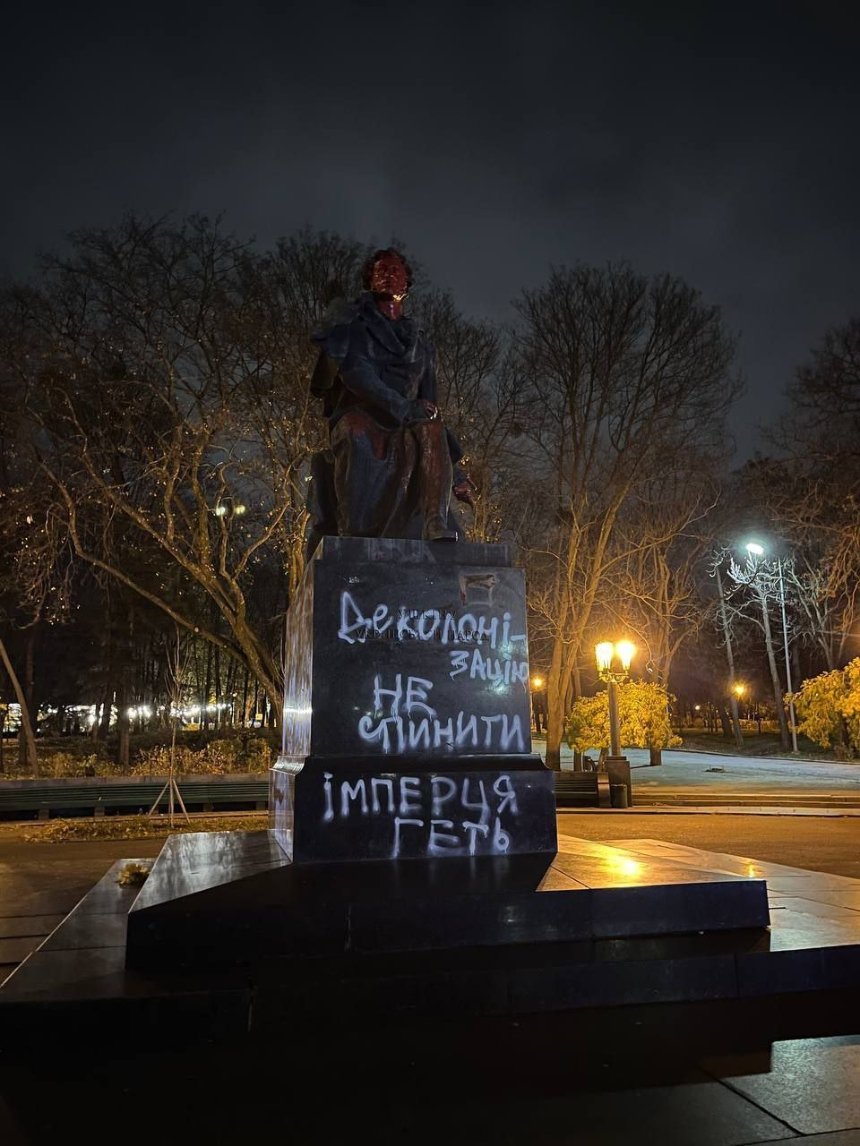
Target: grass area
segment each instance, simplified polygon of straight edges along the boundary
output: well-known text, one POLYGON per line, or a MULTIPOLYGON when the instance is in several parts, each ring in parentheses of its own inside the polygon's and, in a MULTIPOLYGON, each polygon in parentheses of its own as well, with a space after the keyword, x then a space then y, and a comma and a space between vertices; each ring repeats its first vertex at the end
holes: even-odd
POLYGON ((92 841, 96 840, 162 838, 179 832, 258 831, 267 827, 267 812, 245 814, 192 816, 188 822, 179 814, 174 817, 174 827, 170 826, 168 816, 119 816, 65 819, 59 818, 38 824, 29 823, 22 829, 22 825, 16 824, 16 834, 28 842, 92 841))
MULTIPOLYGON (((719 733, 711 733, 701 729, 686 729, 681 733, 683 749, 753 757, 781 757, 787 759, 794 759, 793 753, 784 751, 778 734, 766 732, 759 734, 755 732, 743 732, 744 748, 739 752, 732 738, 728 738, 719 733)), ((804 737, 798 737, 799 756, 804 759, 837 762, 837 758, 832 751, 828 751, 804 737)))

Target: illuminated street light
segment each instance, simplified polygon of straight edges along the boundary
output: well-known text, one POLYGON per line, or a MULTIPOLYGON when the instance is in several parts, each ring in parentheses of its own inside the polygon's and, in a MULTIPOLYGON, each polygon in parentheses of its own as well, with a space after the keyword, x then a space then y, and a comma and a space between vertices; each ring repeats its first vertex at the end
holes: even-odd
POLYGON ((629 670, 636 648, 630 641, 623 640, 616 643, 615 650, 617 655, 622 664, 623 669, 626 674, 629 670))
POLYGON ((602 674, 609 670, 614 652, 614 646, 612 642, 602 642, 597 645, 595 651, 599 673, 602 674))
MULTIPOLYGON (((789 650, 789 638, 785 604, 785 596, 783 572, 781 558, 777 557, 776 562, 784 643, 784 651, 787 691, 789 695, 793 696, 789 650)), ((797 755, 799 751, 797 740, 795 706, 792 698, 789 705, 792 745, 792 752, 797 755)), ((754 541, 749 541, 745 547, 754 560, 765 556, 765 548, 760 544, 754 541)), ((762 608, 764 615, 766 636, 769 631, 766 612, 767 607, 765 597, 761 596, 762 608)))
POLYGON ((538 690, 542 689, 544 685, 544 681, 542 677, 538 676, 534 676, 531 680, 531 685, 533 690, 538 690))
POLYGON ((610 730, 610 756, 620 757, 620 724, 618 706, 618 685, 627 679, 629 668, 636 650, 634 645, 625 639, 614 644, 608 641, 599 643, 595 649, 599 678, 607 683, 610 730), (621 664, 621 669, 613 669, 612 664, 615 659, 621 664))

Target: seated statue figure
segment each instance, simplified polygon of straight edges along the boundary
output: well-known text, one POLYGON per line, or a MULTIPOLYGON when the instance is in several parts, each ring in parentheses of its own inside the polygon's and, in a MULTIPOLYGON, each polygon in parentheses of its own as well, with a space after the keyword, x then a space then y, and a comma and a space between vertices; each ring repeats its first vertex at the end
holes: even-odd
POLYGON ((310 383, 311 394, 322 399, 330 431, 330 450, 314 456, 311 467, 310 516, 307 552, 310 556, 322 536, 334 533, 347 536, 413 538, 434 541, 457 541, 457 530, 450 514, 451 493, 472 506, 474 485, 458 465, 464 455, 454 436, 444 426, 437 403, 434 351, 421 328, 402 313, 411 280, 410 267, 395 249, 378 250, 366 263, 363 275, 364 292, 354 302, 335 301, 312 340, 321 349, 310 383))

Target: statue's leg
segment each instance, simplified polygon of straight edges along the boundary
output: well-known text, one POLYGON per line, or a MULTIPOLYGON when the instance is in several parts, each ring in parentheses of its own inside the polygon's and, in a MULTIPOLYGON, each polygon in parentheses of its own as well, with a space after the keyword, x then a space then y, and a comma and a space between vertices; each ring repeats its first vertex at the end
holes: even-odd
POLYGON ((305 536, 305 560, 309 561, 324 536, 336 535, 338 531, 336 501, 334 486, 334 459, 329 451, 321 451, 312 455, 310 465, 311 475, 306 502, 306 508, 309 515, 305 536))
POLYGON ((424 523, 424 539, 434 541, 457 541, 457 531, 448 528, 448 516, 453 476, 453 471, 448 442, 444 426, 440 421, 426 421, 410 427, 418 442, 419 450, 419 470, 421 506, 424 523))
POLYGON ((399 473, 403 465, 402 450, 398 453, 396 434, 380 425, 363 411, 353 410, 343 416, 335 426, 332 436, 332 449, 334 456, 334 483, 336 495, 338 532, 343 536, 397 536, 389 527, 397 522, 399 505, 403 497, 399 473))

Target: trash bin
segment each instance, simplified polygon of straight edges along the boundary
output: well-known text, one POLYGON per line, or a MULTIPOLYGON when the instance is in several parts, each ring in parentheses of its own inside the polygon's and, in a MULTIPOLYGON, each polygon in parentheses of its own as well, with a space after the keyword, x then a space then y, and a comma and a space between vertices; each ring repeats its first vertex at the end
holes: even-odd
POLYGON ((612 794, 612 807, 631 807, 633 804, 630 765, 629 760, 624 756, 606 756, 606 769, 612 794), (614 790, 617 787, 623 787, 625 791, 625 803, 616 802, 614 790))
POLYGON ((627 785, 623 783, 610 784, 610 799, 611 807, 616 808, 625 808, 629 807, 627 785))

